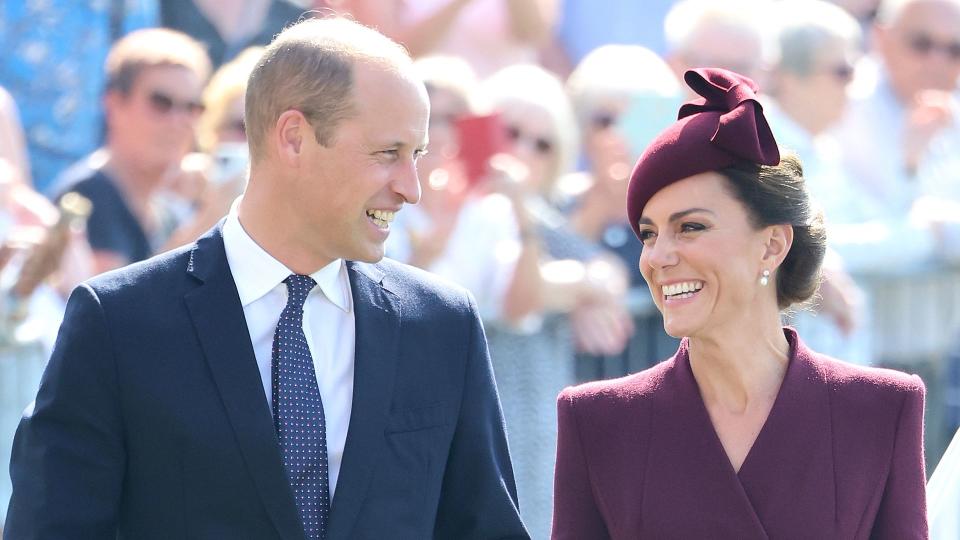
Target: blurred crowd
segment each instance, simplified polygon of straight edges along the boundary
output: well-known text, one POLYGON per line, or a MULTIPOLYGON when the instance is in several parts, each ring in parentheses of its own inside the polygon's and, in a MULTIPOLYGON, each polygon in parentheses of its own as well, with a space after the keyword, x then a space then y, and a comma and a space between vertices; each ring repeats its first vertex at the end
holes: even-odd
MULTIPOLYGON (((423 201, 396 214, 387 255, 458 282, 474 293, 483 314, 517 476, 521 509, 535 539, 548 536, 556 436, 555 397, 562 388, 575 382, 636 372, 672 355, 678 342, 666 335, 637 266, 641 245, 626 222, 625 193, 632 165, 651 138, 672 121, 684 99, 682 76, 689 67, 724 67, 756 79, 764 93, 764 111, 782 148, 801 157, 809 189, 827 216, 831 249, 816 303, 785 316, 814 350, 866 365, 884 362, 870 323, 881 317, 863 280, 876 273, 940 270, 960 281, 960 0, 605 0, 298 0, 23 0, 0 3, 0 176, 0 437, 7 448, 20 410, 30 401, 71 289, 82 280, 191 241, 219 221, 243 189, 247 162, 244 128, 245 83, 262 47, 284 26, 302 17, 345 14, 402 42, 416 58, 431 101, 429 152, 419 163, 423 201)), ((960 422, 960 347, 946 353, 928 386, 947 389, 927 405, 946 410, 928 430, 952 431, 960 422)), ((941 334, 960 334, 955 319, 935 321, 941 334)))

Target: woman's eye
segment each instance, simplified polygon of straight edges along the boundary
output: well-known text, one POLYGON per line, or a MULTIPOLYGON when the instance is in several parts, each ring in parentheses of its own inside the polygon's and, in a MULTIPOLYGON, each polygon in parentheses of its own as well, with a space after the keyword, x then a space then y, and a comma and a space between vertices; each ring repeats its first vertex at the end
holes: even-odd
POLYGON ((651 241, 655 238, 656 234, 650 230, 641 230, 639 233, 639 239, 644 245, 648 244, 648 240, 651 241))
POLYGON ((706 230, 706 228, 703 224, 697 223, 688 222, 681 225, 681 232, 694 232, 706 230))

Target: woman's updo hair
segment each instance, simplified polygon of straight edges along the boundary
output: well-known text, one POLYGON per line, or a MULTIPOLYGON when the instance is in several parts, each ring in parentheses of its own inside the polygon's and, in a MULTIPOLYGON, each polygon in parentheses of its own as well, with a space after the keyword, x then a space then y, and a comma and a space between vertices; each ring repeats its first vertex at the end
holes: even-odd
POLYGON ((820 283, 821 267, 826 251, 827 238, 822 211, 813 204, 804 181, 801 161, 796 155, 788 154, 782 157, 779 165, 761 165, 747 162, 728 167, 718 171, 727 178, 732 195, 744 205, 750 216, 751 224, 757 228, 780 224, 790 224, 794 232, 793 242, 776 275, 777 300, 780 310, 809 300, 816 292, 820 283))

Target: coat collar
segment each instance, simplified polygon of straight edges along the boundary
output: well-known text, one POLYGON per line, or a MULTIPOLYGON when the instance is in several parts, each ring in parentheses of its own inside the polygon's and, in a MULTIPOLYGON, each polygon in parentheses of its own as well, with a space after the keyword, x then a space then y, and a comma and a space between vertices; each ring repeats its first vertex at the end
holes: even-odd
MULTIPOLYGON (((835 479, 829 389, 813 355, 791 328, 783 330, 790 344, 790 361, 772 410, 738 473, 732 467, 713 426, 690 367, 687 340, 682 342, 653 405, 651 449, 646 471, 643 510, 644 523, 657 523, 658 516, 670 515, 669 507, 703 507, 728 517, 719 530, 703 531, 707 536, 766 539, 768 535, 766 525, 776 523, 779 528, 791 515, 833 522, 836 517, 835 479), (793 510, 801 504, 805 512, 793 510)), ((794 530, 804 530, 801 522, 794 530)))

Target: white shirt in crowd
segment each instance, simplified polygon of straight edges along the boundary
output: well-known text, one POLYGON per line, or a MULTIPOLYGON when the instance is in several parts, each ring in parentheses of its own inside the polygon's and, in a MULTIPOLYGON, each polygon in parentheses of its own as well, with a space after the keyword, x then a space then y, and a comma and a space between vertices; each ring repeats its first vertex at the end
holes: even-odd
MULTIPOLYGON (((339 475, 352 407, 355 342, 355 316, 346 265, 338 259, 310 275, 319 284, 311 290, 304 305, 303 329, 310 349, 325 413, 330 495, 332 501, 339 475)), ((234 204, 223 226, 223 236, 227 260, 236 284, 261 377, 265 396, 268 406, 272 403, 271 369, 273 337, 281 314, 287 302, 287 289, 283 281, 293 272, 260 247, 241 226, 234 204)))

